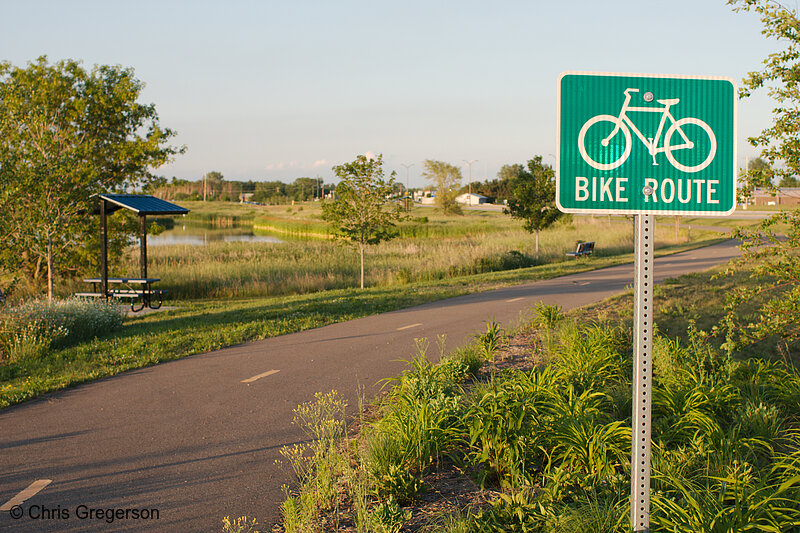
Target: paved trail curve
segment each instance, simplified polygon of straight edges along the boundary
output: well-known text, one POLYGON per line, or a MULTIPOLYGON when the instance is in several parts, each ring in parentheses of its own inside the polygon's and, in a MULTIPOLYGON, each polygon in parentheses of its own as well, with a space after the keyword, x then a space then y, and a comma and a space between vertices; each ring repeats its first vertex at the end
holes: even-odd
MULTIPOLYGON (((377 391, 379 379, 397 375, 414 352, 414 338, 446 335, 451 348, 464 342, 491 317, 503 324, 514 323, 522 311, 541 301, 568 309, 588 304, 620 292, 633 283, 631 264, 460 297, 216 351, 134 371, 47 396, 0 412, 0 510, 19 502, 25 516, 15 521, 9 512, 0 512, 0 529, 7 531, 219 531, 223 516, 255 515, 263 526, 277 516, 286 475, 274 464, 281 446, 299 441, 304 437, 291 423, 293 407, 312 398, 315 392, 338 389, 354 406, 359 385, 369 397, 377 391), (113 521, 75 517, 78 506, 94 509, 158 509, 158 519, 120 519, 113 521), (28 513, 42 515, 45 509, 60 517, 34 520, 28 513)), ((658 259, 654 270, 657 281, 685 273, 705 270, 738 254, 732 241, 658 259)))

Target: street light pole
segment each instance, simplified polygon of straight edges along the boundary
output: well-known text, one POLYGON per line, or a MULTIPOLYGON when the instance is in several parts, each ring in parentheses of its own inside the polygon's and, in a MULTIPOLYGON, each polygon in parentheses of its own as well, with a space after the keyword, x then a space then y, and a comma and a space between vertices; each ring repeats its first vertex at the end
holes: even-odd
POLYGON ((471 168, 472 164, 479 160, 476 159, 474 160, 469 161, 465 160, 462 160, 468 165, 469 173, 469 182, 468 186, 469 194, 469 205, 471 206, 472 202, 471 191, 471 168))
MULTIPOLYGON (((413 166, 414 166, 413 162, 412 164, 401 164, 406 170, 406 196, 408 196, 409 186, 409 168, 413 166)), ((406 206, 407 210, 407 212, 410 211, 410 205, 407 200, 406 206)))

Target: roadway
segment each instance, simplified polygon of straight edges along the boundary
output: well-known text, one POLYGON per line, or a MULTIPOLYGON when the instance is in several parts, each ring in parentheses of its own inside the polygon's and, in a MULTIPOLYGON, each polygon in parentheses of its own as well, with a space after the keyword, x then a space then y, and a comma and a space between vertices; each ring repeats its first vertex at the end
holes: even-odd
MULTIPOLYGON (((455 298, 220 350, 129 372, 33 400, 0 412, 0 456, 2 460, 0 529, 7 531, 219 531, 224 515, 257 517, 261 525, 272 525, 283 497, 281 486, 291 478, 275 464, 282 446, 302 441, 305 436, 291 424, 293 408, 312 399, 315 392, 336 389, 355 407, 360 386, 368 398, 379 392, 379 380, 399 374, 414 353, 414 338, 428 337, 433 348, 437 335, 446 334, 449 348, 465 343, 491 317, 508 327, 539 301, 572 309, 621 292, 634 281, 631 264, 455 298), (84 517, 92 509, 128 509, 128 518, 114 519, 84 517), (21 519, 13 519, 8 509, 20 502, 21 519), (141 510, 136 520, 132 510, 141 510)), ((688 272, 703 271, 736 255, 739 250, 730 242, 657 259, 655 269, 656 282, 688 272)))

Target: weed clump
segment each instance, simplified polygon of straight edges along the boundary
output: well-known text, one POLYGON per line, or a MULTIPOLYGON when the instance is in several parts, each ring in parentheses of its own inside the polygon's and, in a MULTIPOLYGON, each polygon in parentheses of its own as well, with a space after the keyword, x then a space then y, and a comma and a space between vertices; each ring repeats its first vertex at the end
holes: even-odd
POLYGON ((19 360, 28 357, 34 357, 51 348, 60 348, 93 339, 118 330, 122 327, 125 313, 119 304, 98 299, 83 299, 74 298, 48 300, 44 299, 30 301, 9 309, 6 314, 0 316, 0 359, 19 360))

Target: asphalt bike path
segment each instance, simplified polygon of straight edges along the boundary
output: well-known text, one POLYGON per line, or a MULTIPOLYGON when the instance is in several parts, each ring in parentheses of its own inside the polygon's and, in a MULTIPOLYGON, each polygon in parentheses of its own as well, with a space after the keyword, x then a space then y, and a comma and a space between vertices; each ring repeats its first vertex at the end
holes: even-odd
MULTIPOLYGON (((619 266, 458 297, 215 351, 133 371, 46 396, 0 411, 0 531, 220 531, 223 517, 255 516, 263 527, 273 524, 283 500, 282 485, 290 480, 289 473, 275 464, 282 446, 304 441, 305 435, 291 423, 295 406, 313 400, 315 392, 339 391, 355 412, 359 391, 369 399, 381 389, 380 380, 400 374, 415 352, 415 338, 430 340, 429 357, 437 359, 436 336, 446 335, 448 350, 465 343, 492 318, 506 327, 515 323, 539 302, 560 305, 565 311, 620 293, 633 284, 633 264, 619 266)), ((706 270, 739 254, 734 242, 729 242, 656 259, 655 282, 686 273, 706 270)))

